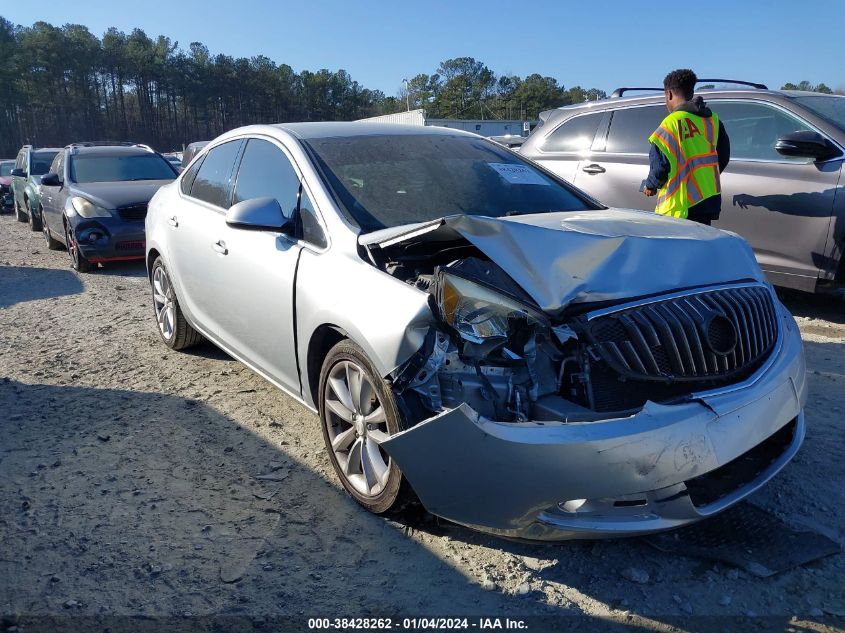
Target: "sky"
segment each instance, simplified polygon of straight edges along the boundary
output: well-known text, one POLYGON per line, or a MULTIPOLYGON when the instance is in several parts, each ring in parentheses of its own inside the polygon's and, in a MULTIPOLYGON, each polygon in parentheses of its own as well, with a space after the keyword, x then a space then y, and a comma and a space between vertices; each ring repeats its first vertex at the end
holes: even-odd
POLYGON ((395 95, 402 89, 402 80, 420 73, 435 73, 440 60, 467 55, 483 62, 496 73, 524 76, 533 73, 554 77, 566 87, 600 88, 608 92, 619 86, 661 86, 663 76, 673 68, 690 67, 702 78, 716 77, 761 82, 776 88, 787 82, 823 82, 833 88, 845 88, 845 54, 842 47, 842 26, 845 22, 845 0, 709 0, 704 3, 620 0, 533 0, 526 2, 483 0, 365 2, 361 0, 238 0, 77 0, 53 3, 0 0, 0 15, 14 23, 28 26, 41 19, 57 26, 67 23, 83 24, 99 37, 111 26, 127 32, 139 26, 151 37, 164 34, 186 49, 191 41, 202 41, 211 51, 244 58, 262 54, 279 63, 287 63, 295 70, 344 69, 363 86, 395 95))

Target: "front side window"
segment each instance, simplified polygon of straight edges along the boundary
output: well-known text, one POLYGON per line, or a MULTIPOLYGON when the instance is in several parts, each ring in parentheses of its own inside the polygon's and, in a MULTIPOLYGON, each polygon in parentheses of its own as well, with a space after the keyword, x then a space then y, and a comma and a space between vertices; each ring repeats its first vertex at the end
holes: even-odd
POLYGON ((160 155, 151 153, 134 155, 113 155, 83 154, 70 157, 69 175, 72 182, 81 183, 131 181, 154 180, 172 180, 176 175, 172 167, 160 155))
POLYGON ((595 207, 573 189, 542 171, 513 152, 490 141, 472 136, 427 133, 423 134, 389 134, 309 139, 306 144, 312 151, 329 187, 334 193, 349 217, 366 232, 459 214, 499 217, 510 215, 591 209, 595 207))
POLYGON ((49 170, 51 164, 58 152, 48 152, 40 151, 31 153, 30 162, 29 175, 45 175, 49 170))
POLYGON ((766 104, 749 102, 726 102, 712 101, 707 104, 717 113, 730 138, 731 152, 731 159, 742 159, 807 162, 807 158, 783 156, 774 149, 778 138, 788 133, 812 129, 799 120, 776 108, 766 104))
POLYGON ((248 141, 241 161, 235 186, 234 203, 256 198, 265 197, 275 198, 279 203, 285 216, 289 218, 293 216, 297 206, 300 180, 290 161, 281 149, 266 140, 253 138, 248 141))
POLYGON ((64 152, 60 152, 54 159, 49 169, 50 172, 56 174, 59 178, 60 181, 62 181, 64 177, 63 173, 64 159, 64 152))
POLYGON ((230 185, 236 159, 239 153, 243 141, 235 140, 216 146, 207 153, 201 165, 191 188, 190 196, 225 209, 230 207, 230 185))
POLYGON ((626 108, 614 111, 612 117, 608 134, 606 151, 610 153, 643 154, 649 154, 649 137, 659 126, 668 113, 667 109, 662 105, 626 108))
POLYGON ((589 150, 592 144, 603 116, 603 112, 598 112, 574 117, 565 122, 549 135, 542 147, 543 151, 552 152, 576 152, 589 150))
POLYGON ((845 131, 845 96, 824 95, 818 96, 814 95, 810 96, 794 97, 794 101, 805 107, 834 125, 845 131))

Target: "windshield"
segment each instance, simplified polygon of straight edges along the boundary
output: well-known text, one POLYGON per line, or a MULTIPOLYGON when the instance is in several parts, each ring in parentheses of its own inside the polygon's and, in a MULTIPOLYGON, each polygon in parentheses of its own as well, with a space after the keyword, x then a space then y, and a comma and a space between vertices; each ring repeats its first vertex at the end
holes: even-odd
POLYGON ((14 167, 14 161, 6 161, 4 162, 0 162, 0 177, 6 177, 11 175, 11 172, 14 167))
POLYGON ((366 232, 458 214, 481 215, 492 217, 554 211, 585 210, 593 207, 568 187, 547 175, 509 150, 480 138, 433 134, 319 138, 307 140, 307 145, 315 152, 332 188, 353 220, 366 232))
POLYGON ((43 175, 47 173, 55 156, 59 152, 35 152, 31 154, 30 158, 29 175, 43 175))
POLYGON ((73 182, 82 183, 151 180, 171 180, 175 178, 174 170, 167 161, 157 154, 144 154, 140 155, 120 155, 116 156, 88 155, 81 155, 72 157, 70 168, 70 178, 73 182))
POLYGON ((802 105, 841 129, 845 132, 845 97, 841 96, 804 96, 800 97, 794 97, 795 101, 802 105))

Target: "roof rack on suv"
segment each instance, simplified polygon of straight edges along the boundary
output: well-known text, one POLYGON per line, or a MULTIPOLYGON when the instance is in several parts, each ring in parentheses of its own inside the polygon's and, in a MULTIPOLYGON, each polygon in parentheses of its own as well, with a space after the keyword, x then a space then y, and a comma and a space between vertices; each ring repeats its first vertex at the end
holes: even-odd
MULTIPOLYGON (((744 81, 740 80, 722 79, 698 79, 697 84, 705 83, 710 84, 723 83, 741 85, 756 88, 754 89, 768 90, 767 86, 764 84, 744 81)), ((643 87, 624 87, 616 89, 611 95, 611 98, 619 98, 627 91, 663 91, 663 88, 643 87)))
POLYGON ((75 142, 67 145, 68 148, 97 147, 119 146, 122 147, 137 147, 153 151, 152 148, 147 145, 138 143, 122 141, 87 141, 85 142, 75 142))

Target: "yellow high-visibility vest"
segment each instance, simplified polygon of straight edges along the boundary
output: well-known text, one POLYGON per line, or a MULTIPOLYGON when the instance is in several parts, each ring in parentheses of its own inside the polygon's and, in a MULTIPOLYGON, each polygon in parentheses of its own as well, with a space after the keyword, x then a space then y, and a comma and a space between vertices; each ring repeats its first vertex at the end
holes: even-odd
POLYGON ((676 110, 668 115, 649 138, 650 142, 656 145, 669 161, 670 169, 667 181, 657 192, 656 213, 686 219, 690 207, 721 192, 717 147, 719 125, 718 116, 714 112, 711 117, 702 117, 686 112, 676 110))

